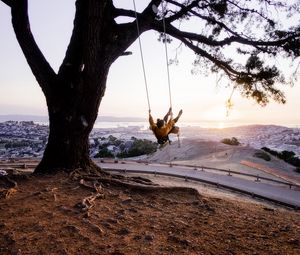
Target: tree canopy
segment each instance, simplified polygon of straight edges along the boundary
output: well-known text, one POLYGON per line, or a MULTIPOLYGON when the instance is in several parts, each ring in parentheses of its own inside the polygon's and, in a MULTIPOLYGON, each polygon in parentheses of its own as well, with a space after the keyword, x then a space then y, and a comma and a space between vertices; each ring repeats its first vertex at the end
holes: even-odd
MULTIPOLYGON (((169 41, 176 39, 182 44, 194 51, 196 56, 194 65, 207 71, 216 72, 226 76, 233 82, 233 86, 240 91, 243 96, 254 99, 261 105, 267 104, 271 98, 280 103, 286 103, 284 94, 276 85, 289 83, 293 80, 285 77, 283 72, 275 65, 270 65, 274 59, 281 57, 288 58, 292 61, 299 57, 300 51, 299 43, 300 33, 300 23, 297 17, 299 12, 299 1, 288 1, 256 0, 252 1, 220 0, 210 0, 204 1, 190 0, 180 1, 167 0, 163 1, 151 1, 146 9, 138 15, 142 32, 151 29, 161 32, 160 39, 169 41), (151 13, 151 7, 160 5, 166 5, 159 9, 156 16, 149 18, 146 13, 151 13), (163 37, 163 17, 165 22, 167 37, 163 37)), ((131 10, 118 10, 116 15, 135 17, 131 10)), ((297 71, 295 68, 294 78, 297 71)))

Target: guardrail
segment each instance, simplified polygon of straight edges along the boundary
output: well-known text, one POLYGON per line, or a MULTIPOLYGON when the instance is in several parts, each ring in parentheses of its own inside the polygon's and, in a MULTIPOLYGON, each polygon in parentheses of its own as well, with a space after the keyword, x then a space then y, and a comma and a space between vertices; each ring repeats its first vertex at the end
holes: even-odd
POLYGON ((139 170, 113 169, 115 168, 103 168, 104 171, 113 172, 124 173, 124 174, 128 173, 149 174, 153 174, 154 176, 158 175, 172 177, 183 179, 186 181, 190 180, 193 181, 199 182, 216 186, 218 188, 222 188, 237 192, 251 196, 253 198, 257 198, 265 200, 280 205, 296 210, 300 210, 299 206, 282 201, 271 198, 258 194, 241 189, 216 182, 202 179, 195 177, 193 177, 171 173, 167 173, 155 171, 139 170))
POLYGON ((234 171, 233 171, 229 169, 223 169, 210 167, 202 166, 183 165, 177 164, 172 164, 175 166, 183 166, 196 168, 194 169, 197 170, 200 168, 202 170, 206 169, 207 170, 211 170, 215 171, 224 172, 228 174, 226 175, 232 176, 233 174, 238 175, 250 177, 252 177, 256 179, 256 181, 264 180, 273 182, 289 186, 291 190, 292 186, 300 188, 300 185, 299 185, 289 182, 277 180, 271 178, 260 176, 258 174, 256 175, 245 173, 234 171))
MULTIPOLYGON (((211 167, 195 165, 184 164, 170 163, 160 163, 158 164, 167 166, 171 167, 174 166, 191 168, 195 170, 202 170, 200 171, 209 170, 216 171, 225 173, 229 176, 236 175, 251 177, 255 179, 255 181, 260 182, 258 181, 263 180, 289 186, 290 190, 294 187, 296 188, 300 188, 300 185, 290 182, 282 181, 270 178, 257 175, 239 172, 230 170, 231 169, 224 169, 211 167)), ((129 161, 124 160, 120 161, 122 164, 131 163, 136 163, 148 165, 151 165, 151 163, 146 161, 129 161)), ((100 162, 105 163, 119 163, 119 161, 117 160, 106 160, 106 161, 102 159, 100 162)))
MULTIPOLYGON (((186 167, 191 168, 195 170, 202 170, 200 171, 209 170, 216 171, 226 173, 228 176, 237 175, 245 176, 253 178, 258 182, 262 180, 268 181, 280 184, 289 186, 290 190, 294 187, 296 188, 300 188, 300 185, 293 183, 274 179, 257 175, 238 172, 237 171, 233 171, 229 169, 224 169, 211 167, 195 165, 184 164, 170 163, 160 163, 158 164, 168 166, 173 167, 171 166, 186 167)), ((8 162, 6 163, 0 163, 0 168, 3 167, 19 168, 20 169, 35 168, 39 162, 35 163, 32 162, 28 163, 14 163, 8 162)), ((131 163, 136 163, 150 165, 152 164, 146 161, 130 161, 122 160, 121 162, 122 164, 131 163)), ((100 162, 105 163, 119 163, 119 161, 117 160, 107 160, 101 159, 100 162)))

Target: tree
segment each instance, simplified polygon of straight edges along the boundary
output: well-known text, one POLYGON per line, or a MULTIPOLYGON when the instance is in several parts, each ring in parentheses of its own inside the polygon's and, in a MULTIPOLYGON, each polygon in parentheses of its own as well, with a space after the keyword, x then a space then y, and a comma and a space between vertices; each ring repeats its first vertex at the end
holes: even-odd
MULTIPOLYGON (((31 32, 28 14, 28 0, 0 0, 11 8, 12 23, 18 42, 33 73, 46 98, 50 125, 50 131, 47 146, 42 159, 35 172, 51 172, 57 169, 63 169, 70 170, 76 168, 88 169, 95 166, 89 157, 88 137, 93 127, 106 86, 107 75, 112 64, 117 58, 125 54, 126 49, 138 38, 135 19, 136 13, 131 9, 116 8, 113 0, 77 0, 73 31, 64 59, 57 73, 51 67, 40 50, 31 32), (115 21, 120 17, 127 17, 131 20, 121 23, 115 21)), ((283 26, 280 20, 285 15, 291 17, 299 14, 299 1, 295 1, 265 0, 246 1, 230 0, 149 0, 149 3, 142 12, 137 13, 139 24, 140 33, 152 30, 159 32, 161 40, 170 42, 174 39, 194 51, 196 56, 195 65, 202 65, 214 72, 224 73, 234 85, 244 96, 254 98, 259 104, 265 105, 271 98, 284 104, 285 100, 283 92, 276 88, 275 83, 285 83, 284 75, 274 66, 268 66, 263 60, 282 56, 293 59, 299 56, 300 25, 295 23, 292 27, 283 26), (196 20, 198 25, 193 27, 193 32, 182 29, 182 24, 192 19, 196 20), (229 58, 226 53, 229 47, 236 48, 236 53, 229 58), (163 35, 164 23, 167 35, 163 35)))

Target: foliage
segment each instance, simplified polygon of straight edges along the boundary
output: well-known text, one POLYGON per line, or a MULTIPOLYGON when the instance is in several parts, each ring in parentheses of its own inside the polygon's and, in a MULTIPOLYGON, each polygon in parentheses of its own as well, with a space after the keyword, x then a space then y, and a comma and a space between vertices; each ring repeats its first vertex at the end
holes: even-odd
POLYGON ((231 139, 229 138, 225 138, 220 141, 225 144, 232 145, 236 146, 240 144, 240 143, 236 137, 232 137, 231 139))
POLYGON ((266 161, 270 161, 271 159, 271 157, 266 153, 262 151, 257 151, 259 152, 255 152, 253 156, 259 158, 264 159, 266 161))
POLYGON ((127 150, 124 150, 120 153, 117 156, 121 158, 132 157, 134 157, 146 154, 150 154, 156 152, 157 148, 157 144, 156 143, 146 139, 140 139, 132 138, 133 142, 131 147, 126 151, 127 150))
POLYGON ((105 147, 106 148, 101 148, 97 154, 96 154, 95 158, 114 158, 114 156, 112 152, 110 151, 105 147))
POLYGON ((289 151, 285 150, 281 152, 276 151, 271 149, 267 147, 262 147, 261 149, 280 159, 281 159, 290 164, 297 167, 300 167, 300 159, 297 157, 295 157, 295 153, 293 151, 289 151))
POLYGON ((145 139, 138 139, 134 137, 131 137, 130 141, 122 140, 118 139, 112 136, 107 137, 109 138, 104 139, 100 139, 102 143, 99 144, 98 148, 99 150, 95 157, 97 158, 99 157, 103 157, 103 158, 107 157, 109 158, 118 157, 122 158, 139 156, 141 155, 154 153, 157 149, 157 144, 149 140, 145 139), (109 146, 113 146, 114 150, 113 151, 109 150, 109 146))

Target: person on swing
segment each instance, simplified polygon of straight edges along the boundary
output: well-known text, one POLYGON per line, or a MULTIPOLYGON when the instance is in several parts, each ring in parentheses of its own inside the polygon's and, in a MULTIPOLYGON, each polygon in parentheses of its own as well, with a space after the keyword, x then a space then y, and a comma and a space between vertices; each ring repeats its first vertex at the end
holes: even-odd
POLYGON ((173 120, 172 108, 170 108, 168 112, 163 119, 157 119, 157 122, 155 123, 152 116, 151 115, 151 110, 149 110, 149 118, 150 128, 153 132, 156 138, 157 138, 157 142, 162 145, 166 143, 167 142, 171 143, 170 142, 168 135, 171 133, 179 135, 179 127, 175 126, 175 124, 179 119, 182 114, 182 110, 179 111, 178 116, 174 119, 173 120), (168 122, 169 115, 170 117, 169 121, 168 122))

